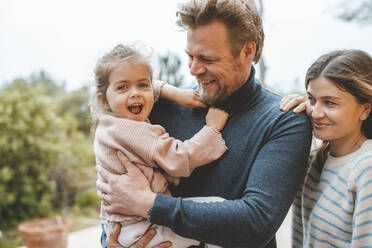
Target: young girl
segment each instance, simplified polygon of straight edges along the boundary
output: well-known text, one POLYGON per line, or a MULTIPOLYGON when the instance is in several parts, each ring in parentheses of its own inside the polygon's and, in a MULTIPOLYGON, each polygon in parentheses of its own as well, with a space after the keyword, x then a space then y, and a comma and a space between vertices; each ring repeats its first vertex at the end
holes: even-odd
MULTIPOLYGON (((176 101, 183 106, 196 107, 202 106, 197 93, 191 90, 179 89, 163 83, 156 82, 152 83, 152 71, 149 63, 146 58, 134 49, 128 46, 118 45, 114 49, 98 60, 95 71, 96 93, 92 111, 95 127, 94 149, 96 156, 96 165, 117 174, 127 173, 117 157, 117 151, 123 152, 127 158, 138 166, 147 178, 154 192, 170 195, 168 188, 168 183, 178 184, 180 177, 188 177, 195 168, 209 163, 221 157, 227 149, 219 131, 224 127, 228 117, 227 112, 214 108, 210 108, 206 117, 206 125, 190 139, 183 142, 170 137, 160 125, 151 125, 148 118, 154 103, 154 98, 165 97, 176 101)), ((122 246, 129 247, 143 236, 152 224, 148 221, 138 216, 127 216, 119 214, 111 214, 101 209, 101 215, 106 233, 110 233, 117 222, 121 223, 122 228, 118 240, 122 246)), ((148 246, 150 247, 163 241, 171 241, 174 247, 185 247, 198 244, 200 242, 180 237, 167 228, 156 226, 157 234, 148 246)), ((205 197, 199 201, 221 201, 222 199, 215 197, 205 197)))
POLYGON ((365 52, 357 50, 344 50, 331 52, 318 58, 308 69, 305 82, 308 98, 305 104, 302 96, 288 96, 283 99, 281 105, 282 110, 287 110, 294 106, 300 104, 294 112, 306 111, 313 124, 313 132, 315 137, 323 141, 322 146, 310 164, 304 184, 298 194, 293 205, 293 226, 292 243, 293 247, 371 247, 372 243, 372 119, 371 115, 372 103, 372 58, 365 52))

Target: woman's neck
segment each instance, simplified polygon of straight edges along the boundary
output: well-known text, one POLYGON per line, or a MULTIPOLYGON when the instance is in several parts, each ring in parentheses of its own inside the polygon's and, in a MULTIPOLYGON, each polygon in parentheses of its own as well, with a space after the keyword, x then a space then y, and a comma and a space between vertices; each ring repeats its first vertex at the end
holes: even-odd
POLYGON ((335 157, 339 157, 347 155, 356 151, 359 149, 367 138, 360 132, 356 134, 344 139, 334 140, 335 141, 330 141, 330 151, 331 155, 335 157))

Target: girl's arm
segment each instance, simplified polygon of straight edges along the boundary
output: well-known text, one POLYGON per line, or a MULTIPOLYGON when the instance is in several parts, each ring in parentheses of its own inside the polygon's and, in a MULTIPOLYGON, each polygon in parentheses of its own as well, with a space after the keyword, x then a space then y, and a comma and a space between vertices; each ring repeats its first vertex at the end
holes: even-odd
POLYGON ((143 161, 141 164, 152 167, 160 167, 167 173, 172 176, 179 177, 188 177, 194 169, 201 166, 209 163, 217 159, 223 155, 227 148, 220 132, 219 132, 224 126, 228 117, 227 113, 218 109, 210 108, 206 118, 206 124, 201 130, 188 140, 182 141, 169 136, 166 132, 164 128, 158 125, 154 125, 144 122, 140 122, 108 116, 101 117, 99 127, 96 132, 97 141, 116 150, 120 150, 126 154, 130 151, 143 161))
POLYGON ((157 95, 161 98, 163 98, 171 100, 176 102, 182 106, 188 108, 205 108, 206 106, 200 99, 199 94, 197 90, 187 89, 178 88, 169 84, 165 82, 154 80, 154 90, 156 97, 157 95))

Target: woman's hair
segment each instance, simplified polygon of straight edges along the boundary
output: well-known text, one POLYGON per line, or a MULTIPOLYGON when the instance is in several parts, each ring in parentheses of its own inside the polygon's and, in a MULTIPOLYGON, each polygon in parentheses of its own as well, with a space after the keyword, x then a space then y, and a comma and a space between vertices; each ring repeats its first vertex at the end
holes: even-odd
MULTIPOLYGON (((346 91, 355 97, 359 104, 372 103, 372 58, 368 53, 358 50, 338 50, 326 54, 318 58, 310 67, 307 72, 305 80, 305 87, 308 88, 310 81, 320 77, 326 78, 332 81, 339 89, 346 91)), ((327 157, 329 149, 329 142, 324 140, 322 146, 316 156, 316 164, 323 165, 327 157)), ((368 139, 372 139, 372 111, 366 120, 363 121, 362 126, 362 132, 368 139)))
POLYGON ((153 73, 149 57, 142 54, 133 46, 120 44, 116 46, 97 61, 94 72, 95 76, 94 87, 95 85, 95 92, 90 102, 90 109, 93 123, 92 130, 95 131, 98 123, 99 116, 104 113, 108 113, 104 107, 104 102, 107 102, 106 96, 106 92, 109 86, 109 78, 111 73, 114 68, 123 63, 127 63, 131 65, 138 65, 138 64, 146 66, 150 75, 150 79, 152 82, 152 73, 153 73), (98 95, 101 95, 101 100, 98 100, 98 95))
POLYGON ((191 0, 183 4, 177 14, 178 19, 177 24, 184 29, 191 29, 211 23, 213 21, 221 21, 227 26, 230 42, 231 52, 234 57, 238 55, 241 49, 246 42, 255 42, 256 48, 254 62, 258 63, 262 52, 264 37, 262 22, 261 18, 256 8, 253 0, 191 0))

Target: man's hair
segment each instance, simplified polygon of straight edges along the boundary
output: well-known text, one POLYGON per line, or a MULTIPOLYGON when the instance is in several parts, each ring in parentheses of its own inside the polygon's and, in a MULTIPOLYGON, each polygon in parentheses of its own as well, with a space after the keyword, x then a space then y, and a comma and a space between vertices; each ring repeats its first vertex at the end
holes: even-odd
POLYGON ((254 62, 258 62, 260 58, 263 46, 264 36, 262 21, 254 3, 253 0, 189 0, 181 5, 177 15, 178 19, 177 24, 185 30, 191 29, 208 24, 214 21, 221 21, 226 25, 230 40, 231 52, 234 57, 238 55, 244 44, 248 42, 253 42, 256 44, 256 48, 254 62))

